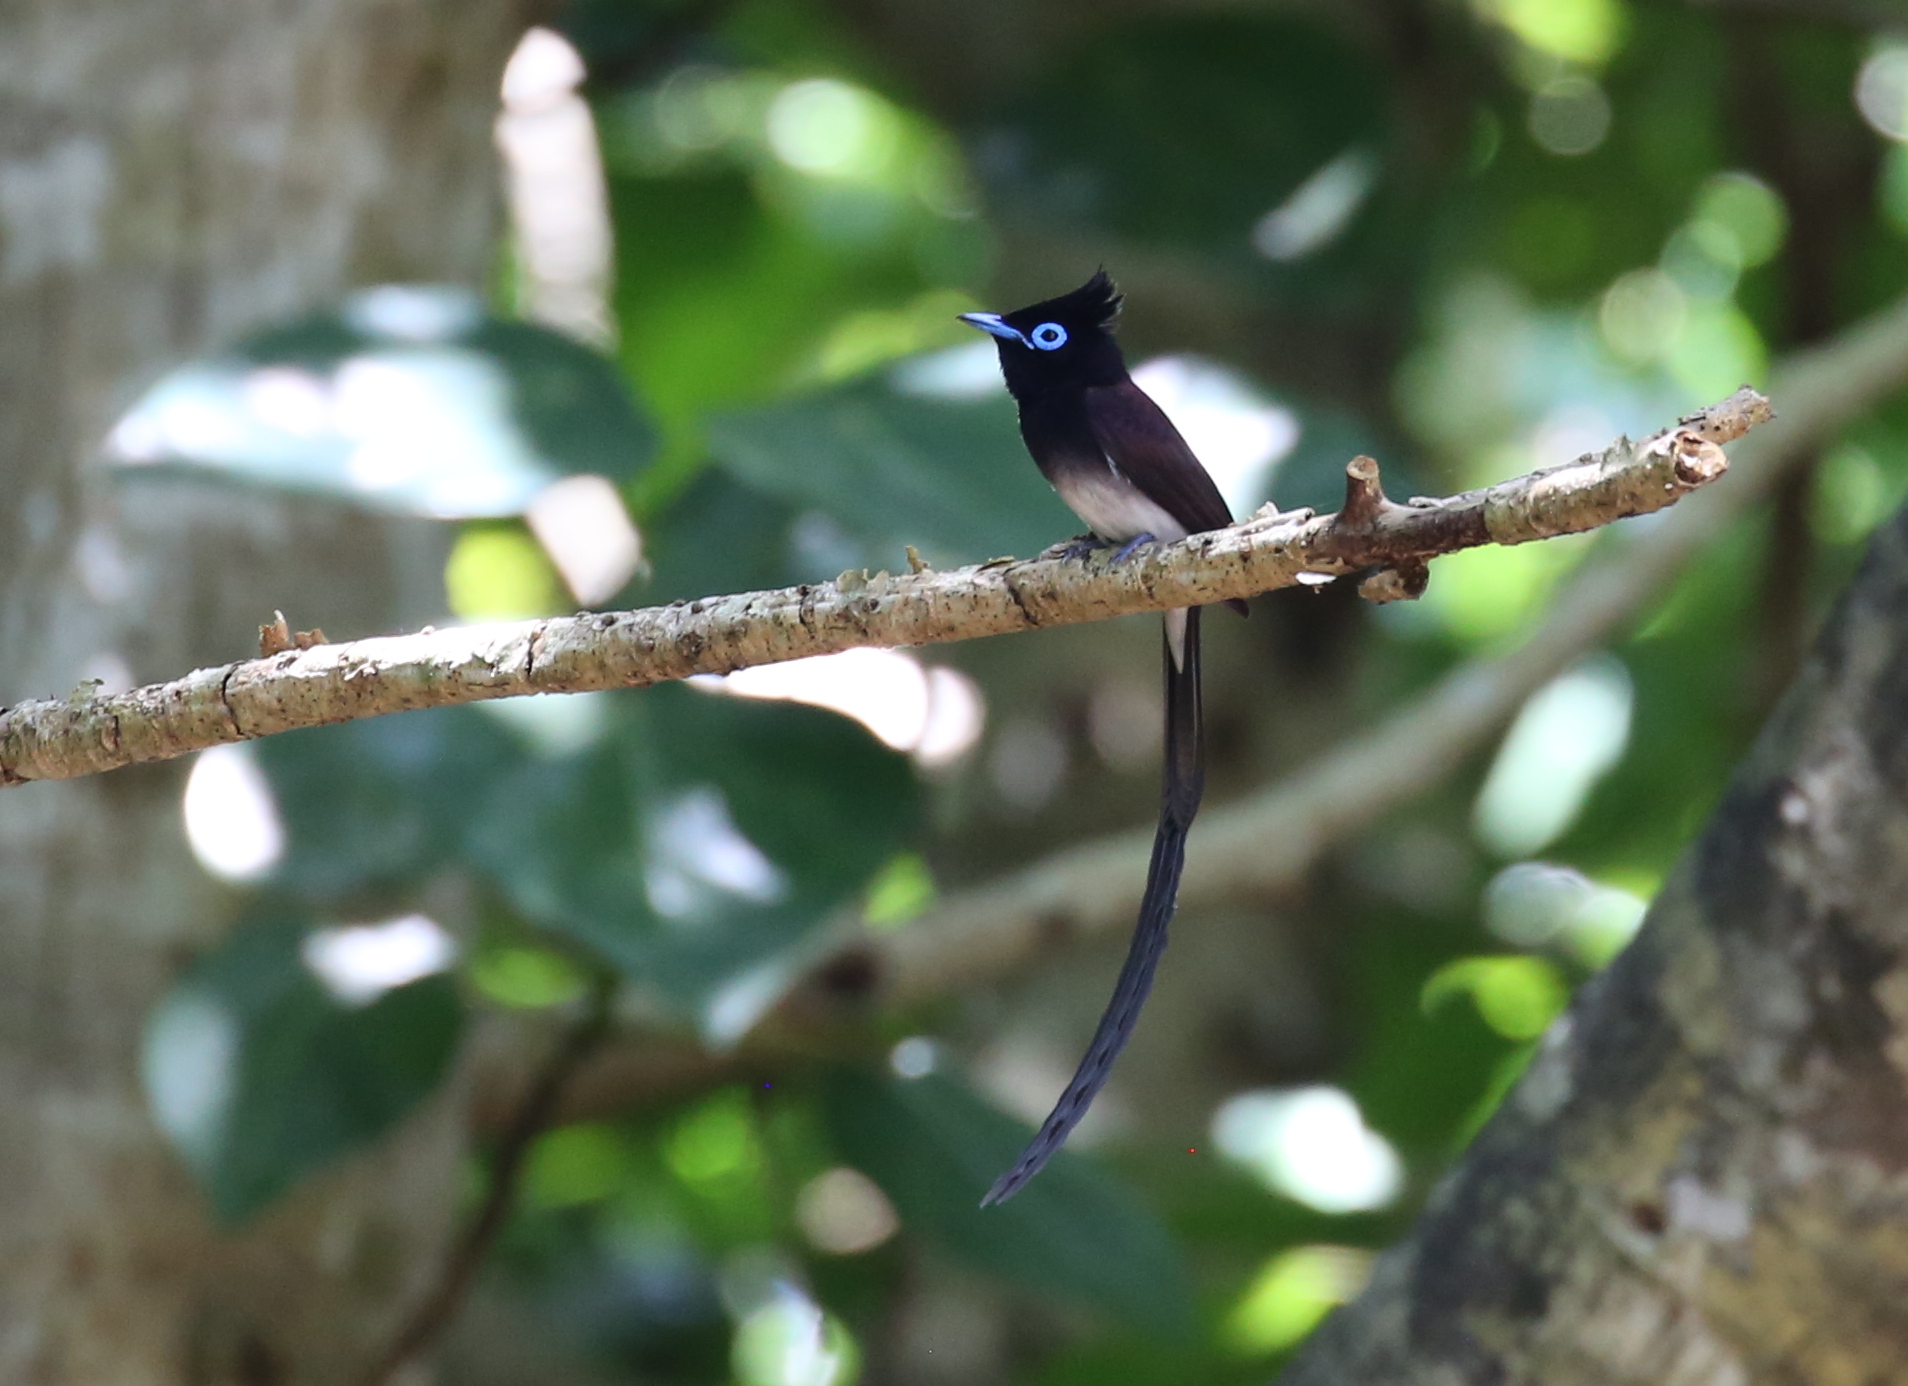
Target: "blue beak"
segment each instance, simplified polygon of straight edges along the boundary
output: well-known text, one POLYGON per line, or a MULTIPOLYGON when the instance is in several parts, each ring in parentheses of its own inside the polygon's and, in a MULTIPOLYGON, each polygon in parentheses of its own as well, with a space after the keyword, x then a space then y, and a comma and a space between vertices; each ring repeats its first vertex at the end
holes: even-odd
POLYGON ((1004 322, 1000 315, 992 313, 975 312, 958 315, 960 320, 998 338, 1019 342, 1023 345, 1027 345, 1027 340, 1021 332, 1004 322))

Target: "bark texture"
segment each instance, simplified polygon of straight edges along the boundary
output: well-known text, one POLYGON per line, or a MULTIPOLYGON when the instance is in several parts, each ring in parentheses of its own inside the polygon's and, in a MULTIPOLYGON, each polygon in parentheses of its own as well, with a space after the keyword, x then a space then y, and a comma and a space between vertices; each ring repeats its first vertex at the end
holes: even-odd
POLYGON ((33 701, 0 713, 0 786, 82 775, 186 754, 212 745, 397 711, 508 696, 624 688, 868 646, 916 645, 1249 597, 1315 577, 1320 580, 1377 569, 1360 590, 1381 602, 1421 593, 1430 557, 1488 543, 1517 544, 1585 530, 1662 509, 1727 472, 1722 446, 1773 417, 1767 399, 1746 388, 1639 444, 1622 437, 1598 453, 1473 492, 1401 505, 1384 497, 1375 460, 1363 456, 1348 463, 1346 505, 1333 517, 1267 509, 1247 523, 1146 550, 1118 568, 1050 557, 901 576, 850 571, 833 582, 674 603, 666 607, 421 633, 413 636, 286 649, 274 628, 259 633, 280 652, 116 695, 33 701))
MULTIPOLYGON (((94 678, 119 686, 220 657, 288 593, 332 629, 365 634, 430 619, 440 600, 441 542, 434 533, 312 504, 195 487, 108 488, 93 457, 117 413, 163 369, 261 324, 326 302, 353 284, 390 279, 479 281, 496 224, 490 137, 500 68, 521 27, 510 0, 321 0, 234 5, 215 0, 14 0, 0 15, 0 702, 94 678)), ((230 903, 190 861, 178 823, 181 773, 165 768, 18 796, 0 806, 0 1380, 32 1386, 327 1382, 360 1368, 444 1233, 456 1188, 457 1130, 448 1113, 421 1122, 385 1152, 301 1195, 244 1234, 220 1235, 147 1116, 138 1081, 141 1026, 183 959, 224 927, 230 903)))
POLYGON ((1409 1242, 1387 1254, 1365 1296, 1329 1322, 1283 1379, 1285 1386, 1364 1383, 1724 1386, 1873 1386, 1900 1380, 1908 1326, 1908 539, 1908 536, 1908 512, 1883 531, 1810 661, 1630 947, 1555 1026, 1520 1084, 1436 1194, 1409 1242))

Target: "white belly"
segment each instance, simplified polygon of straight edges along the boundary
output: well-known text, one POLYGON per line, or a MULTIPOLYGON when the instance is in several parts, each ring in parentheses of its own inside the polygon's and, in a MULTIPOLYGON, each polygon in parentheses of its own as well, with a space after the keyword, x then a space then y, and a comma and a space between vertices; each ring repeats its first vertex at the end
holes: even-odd
MULTIPOLYGON (((1159 505, 1146 496, 1131 481, 1109 469, 1104 472, 1064 474, 1054 488, 1066 504, 1099 538, 1121 544, 1147 532, 1164 544, 1185 538, 1189 532, 1159 505)), ((1183 668, 1186 614, 1182 609, 1164 612, 1165 628, 1175 666, 1183 668)))
POLYGON ((1109 470, 1063 473, 1054 488, 1071 510, 1100 538, 1119 544, 1148 532, 1164 543, 1186 538, 1188 531, 1165 510, 1142 493, 1130 480, 1109 470))

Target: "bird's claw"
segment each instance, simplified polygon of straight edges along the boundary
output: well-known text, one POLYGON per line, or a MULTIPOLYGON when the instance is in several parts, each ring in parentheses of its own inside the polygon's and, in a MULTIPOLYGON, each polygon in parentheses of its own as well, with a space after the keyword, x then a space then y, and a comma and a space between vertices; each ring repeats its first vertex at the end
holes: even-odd
POLYGON ((1110 546, 1108 542, 1093 535, 1084 535, 1076 538, 1062 546, 1057 556, 1062 560, 1085 560, 1093 554, 1110 546))
POLYGON ((1109 562, 1109 566, 1117 566, 1123 563, 1140 548, 1157 542, 1156 536, 1149 532, 1143 532, 1128 541, 1118 549, 1109 562))

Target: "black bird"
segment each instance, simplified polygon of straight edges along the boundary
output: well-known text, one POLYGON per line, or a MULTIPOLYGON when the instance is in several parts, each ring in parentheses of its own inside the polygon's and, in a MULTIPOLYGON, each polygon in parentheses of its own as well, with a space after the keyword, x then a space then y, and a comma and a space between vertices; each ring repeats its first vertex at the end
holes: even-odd
MULTIPOLYGON (((1079 548, 1118 547, 1114 563, 1148 542, 1170 542, 1231 524, 1232 516, 1218 489, 1171 421, 1131 378, 1111 332, 1122 298, 1103 269, 1077 290, 1011 313, 963 313, 962 320, 994 336, 1007 387, 1017 403, 1023 440, 1043 475, 1093 534, 1079 548)), ((1044 1166, 1090 1106, 1135 1025, 1163 950, 1183 865, 1186 837, 1204 791, 1199 608, 1165 613, 1165 749, 1161 812, 1135 934, 1114 991, 1078 1069, 1035 1138, 983 1198, 983 1207, 1009 1199, 1044 1166)), ((1244 614, 1244 602, 1227 603, 1244 614)))

